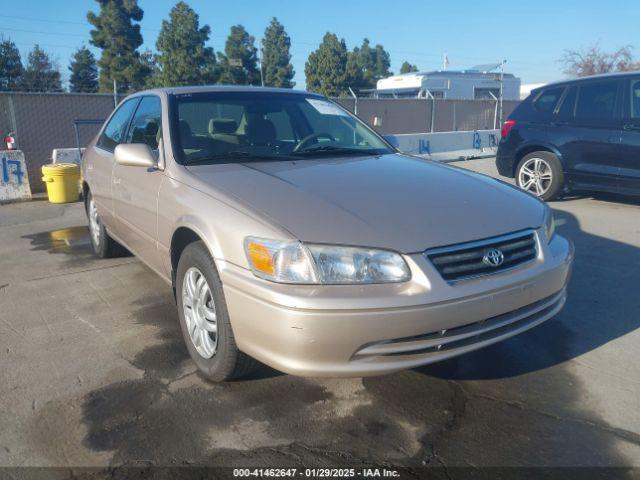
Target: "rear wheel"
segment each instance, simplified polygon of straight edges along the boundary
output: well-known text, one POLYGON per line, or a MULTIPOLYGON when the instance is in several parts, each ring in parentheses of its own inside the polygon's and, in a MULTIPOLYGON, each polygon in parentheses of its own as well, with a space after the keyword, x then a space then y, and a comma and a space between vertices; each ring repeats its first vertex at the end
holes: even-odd
POLYGON ((558 197, 562 191, 564 182, 562 167, 557 157, 550 152, 542 151, 537 151, 526 155, 519 163, 516 169, 516 182, 519 187, 547 201, 558 197))
POLYGON ((85 208, 88 220, 91 241, 95 254, 100 258, 109 258, 123 255, 126 251, 123 247, 109 236, 102 222, 98 213, 97 207, 90 191, 88 191, 85 198, 85 208))
POLYGON ((176 295, 181 328, 184 340, 191 357, 201 372, 212 381, 219 382, 244 376, 252 372, 259 363, 255 360, 238 350, 229 318, 221 282, 213 261, 204 243, 200 241, 187 245, 178 262, 176 280, 176 295))

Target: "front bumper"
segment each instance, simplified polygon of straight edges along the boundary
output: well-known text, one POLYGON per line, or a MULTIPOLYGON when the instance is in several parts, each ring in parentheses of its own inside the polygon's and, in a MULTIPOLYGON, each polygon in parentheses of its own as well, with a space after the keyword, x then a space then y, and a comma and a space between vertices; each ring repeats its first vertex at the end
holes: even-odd
POLYGON ((420 254, 406 256, 412 272, 412 281, 401 284, 350 286, 312 286, 275 284, 257 278, 245 269, 222 263, 219 268, 232 325, 239 349, 278 370, 301 376, 349 377, 375 375, 416 367, 462 354, 497 342, 527 330, 554 316, 563 306, 573 258, 573 245, 558 234, 548 246, 538 241, 538 258, 529 264, 513 270, 451 284, 445 282, 427 259, 420 254))

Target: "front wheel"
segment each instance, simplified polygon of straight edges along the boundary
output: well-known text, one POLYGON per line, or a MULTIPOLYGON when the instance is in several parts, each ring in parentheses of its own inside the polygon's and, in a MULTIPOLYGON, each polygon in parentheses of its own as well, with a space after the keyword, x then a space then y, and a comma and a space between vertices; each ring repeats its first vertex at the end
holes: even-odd
POLYGON ((257 361, 238 350, 229 318, 221 282, 213 261, 204 243, 199 241, 187 246, 179 259, 176 278, 176 296, 181 329, 189 354, 201 372, 210 380, 219 382, 247 375, 258 365, 257 361))
POLYGON ((564 178, 561 164, 557 156, 550 152, 542 151, 537 151, 526 155, 519 163, 516 169, 516 182, 519 187, 537 196, 546 201, 556 199, 562 191, 564 183, 564 178))

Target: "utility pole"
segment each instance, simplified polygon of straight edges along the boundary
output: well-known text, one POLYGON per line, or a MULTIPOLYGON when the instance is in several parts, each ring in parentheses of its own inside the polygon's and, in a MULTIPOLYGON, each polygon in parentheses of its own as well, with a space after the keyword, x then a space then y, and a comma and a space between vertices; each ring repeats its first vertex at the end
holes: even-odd
POLYGON ((502 125, 503 121, 503 91, 504 69, 504 65, 506 64, 506 60, 503 60, 500 65, 500 80, 499 103, 499 118, 500 120, 499 125, 502 125))
POLYGON ((117 107, 118 103, 117 92, 117 82, 114 78, 113 80, 113 92, 114 108, 117 107))
POLYGON ((350 93, 354 99, 354 113, 357 117, 358 111, 358 98, 356 94, 355 94, 353 90, 349 85, 348 89, 350 93))
POLYGON ((261 47, 258 51, 259 52, 258 59, 260 65, 260 69, 261 85, 262 87, 266 86, 264 84, 263 64, 263 51, 261 47))

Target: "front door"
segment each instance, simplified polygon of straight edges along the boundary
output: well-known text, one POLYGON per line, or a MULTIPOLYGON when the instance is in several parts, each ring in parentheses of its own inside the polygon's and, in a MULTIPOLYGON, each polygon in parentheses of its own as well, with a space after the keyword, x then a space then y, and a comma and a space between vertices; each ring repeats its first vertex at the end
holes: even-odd
MULTIPOLYGON (((162 169, 125 166, 116 163, 113 172, 113 193, 114 211, 122 241, 138 256, 154 269, 163 271, 157 247, 157 213, 158 194, 161 183, 165 177, 162 169)), ((159 146, 162 141, 161 99, 154 95, 142 97, 131 122, 125 143, 143 143, 149 146, 159 159, 159 146)))
POLYGON ((86 180, 90 186, 93 198, 96 203, 101 220, 109 230, 117 235, 113 215, 112 188, 112 174, 115 162, 113 153, 116 146, 124 142, 128 125, 139 100, 138 98, 133 98, 122 103, 111 116, 93 148, 92 162, 86 165, 85 172, 86 180))

